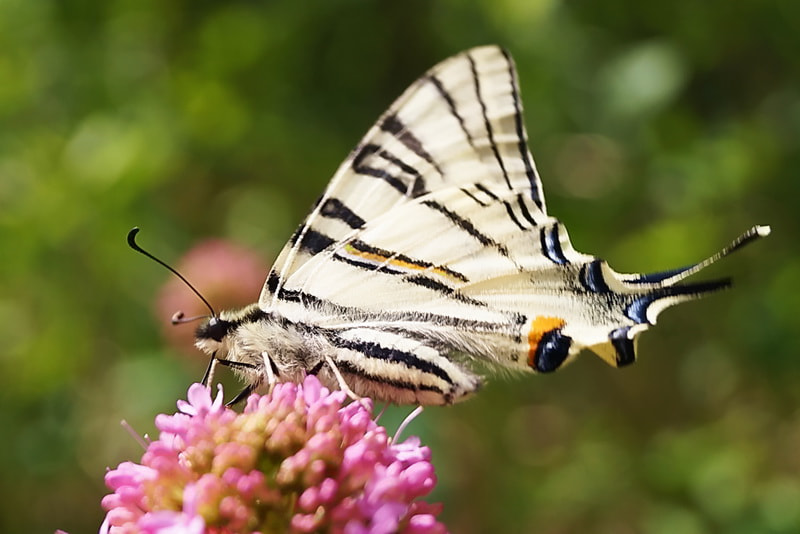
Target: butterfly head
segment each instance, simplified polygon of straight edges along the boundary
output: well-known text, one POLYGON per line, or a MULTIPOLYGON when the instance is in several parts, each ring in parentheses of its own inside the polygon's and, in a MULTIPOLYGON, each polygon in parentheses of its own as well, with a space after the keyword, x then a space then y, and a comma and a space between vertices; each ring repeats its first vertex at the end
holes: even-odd
POLYGON ((233 327, 233 323, 230 321, 222 319, 218 317, 211 317, 208 321, 197 329, 196 334, 198 341, 203 340, 219 343, 226 337, 233 327))
POLYGON ((219 315, 210 317, 206 322, 198 327, 195 334, 195 345, 200 349, 210 355, 216 354, 222 358, 231 353, 235 344, 236 334, 241 326, 251 324, 262 318, 266 314, 257 305, 253 304, 243 309, 232 311, 223 311, 219 315))
POLYGON ((217 355, 228 354, 230 346, 230 336, 233 326, 231 322, 217 317, 211 317, 208 321, 198 327, 195 333, 195 346, 210 356, 212 360, 217 358, 217 355))
POLYGON ((260 384, 270 376, 278 377, 282 380, 299 381, 312 369, 318 366, 320 359, 319 355, 311 353, 308 348, 304 330, 284 321, 272 314, 263 310, 256 303, 239 310, 225 311, 210 318, 196 330, 195 345, 211 358, 211 367, 215 362, 229 367, 245 381, 252 386, 260 384))

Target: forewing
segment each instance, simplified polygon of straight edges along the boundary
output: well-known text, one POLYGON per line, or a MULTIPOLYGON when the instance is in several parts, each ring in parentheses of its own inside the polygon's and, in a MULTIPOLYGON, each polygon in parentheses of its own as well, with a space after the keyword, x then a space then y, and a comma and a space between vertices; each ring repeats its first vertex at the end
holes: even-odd
POLYGON ((540 181, 527 145, 515 68, 510 56, 498 46, 487 46, 470 50, 440 63, 415 82, 380 118, 340 167, 315 207, 280 254, 267 280, 259 302, 264 309, 276 306, 278 291, 290 276, 318 253, 355 235, 368 222, 401 205, 445 188, 464 187, 480 182, 525 196, 529 211, 535 216, 544 215, 545 207, 540 181))

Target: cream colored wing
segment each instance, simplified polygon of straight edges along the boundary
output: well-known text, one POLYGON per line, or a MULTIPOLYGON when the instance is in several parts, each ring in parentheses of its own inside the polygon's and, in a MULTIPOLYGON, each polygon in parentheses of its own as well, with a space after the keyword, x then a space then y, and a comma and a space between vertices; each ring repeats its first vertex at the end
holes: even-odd
POLYGON ((539 178, 527 145, 516 73, 512 58, 498 46, 486 46, 467 51, 438 64, 414 83, 380 118, 340 167, 314 209, 280 254, 269 276, 259 301, 262 308, 268 309, 277 305, 277 294, 287 279, 313 256, 330 246, 353 235, 368 222, 399 206, 443 188, 463 187, 469 191, 472 184, 483 183, 527 196, 530 215, 539 217, 546 211, 539 178))

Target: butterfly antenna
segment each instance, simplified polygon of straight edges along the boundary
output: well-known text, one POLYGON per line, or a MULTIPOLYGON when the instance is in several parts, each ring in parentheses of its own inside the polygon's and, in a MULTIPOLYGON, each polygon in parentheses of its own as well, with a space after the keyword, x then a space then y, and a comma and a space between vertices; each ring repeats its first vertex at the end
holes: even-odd
POLYGON ((170 320, 172 325, 184 324, 192 322, 203 319, 207 319, 209 317, 206 315, 202 315, 190 317, 185 317, 183 312, 179 310, 174 313, 170 320))
MULTIPOLYGON (((190 282, 176 270, 166 263, 140 247, 136 242, 135 238, 139 231, 139 227, 134 227, 129 232, 127 236, 127 243, 132 249, 142 254, 161 265, 177 276, 181 280, 192 290, 207 307, 211 313, 211 317, 217 317, 216 312, 210 304, 190 282)), ((173 318, 173 324, 180 322, 188 321, 182 317, 182 313, 178 312, 173 318)))

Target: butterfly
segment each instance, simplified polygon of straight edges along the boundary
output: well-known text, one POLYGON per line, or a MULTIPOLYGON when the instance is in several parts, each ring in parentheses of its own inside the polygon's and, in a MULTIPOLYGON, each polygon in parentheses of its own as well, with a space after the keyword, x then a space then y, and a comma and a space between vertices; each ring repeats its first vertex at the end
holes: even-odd
POLYGON ((281 252, 267 278, 258 302, 241 310, 216 313, 196 331, 196 345, 211 357, 210 369, 219 363, 233 368, 247 386, 232 402, 236 402, 261 386, 283 381, 300 381, 308 374, 316 374, 325 385, 396 404, 442 405, 461 401, 480 389, 483 379, 473 370, 476 365, 539 373, 551 373, 588 348, 614 367, 628 365, 636 359, 635 342, 665 308, 729 287, 729 280, 684 283, 685 279, 745 244, 770 233, 768 226, 754 226, 718 253, 695 265, 651 274, 620 274, 601 259, 575 251, 563 224, 547 212, 541 181, 528 147, 516 70, 511 56, 497 45, 474 48, 441 62, 412 84, 378 120, 338 169, 318 202, 281 252))

